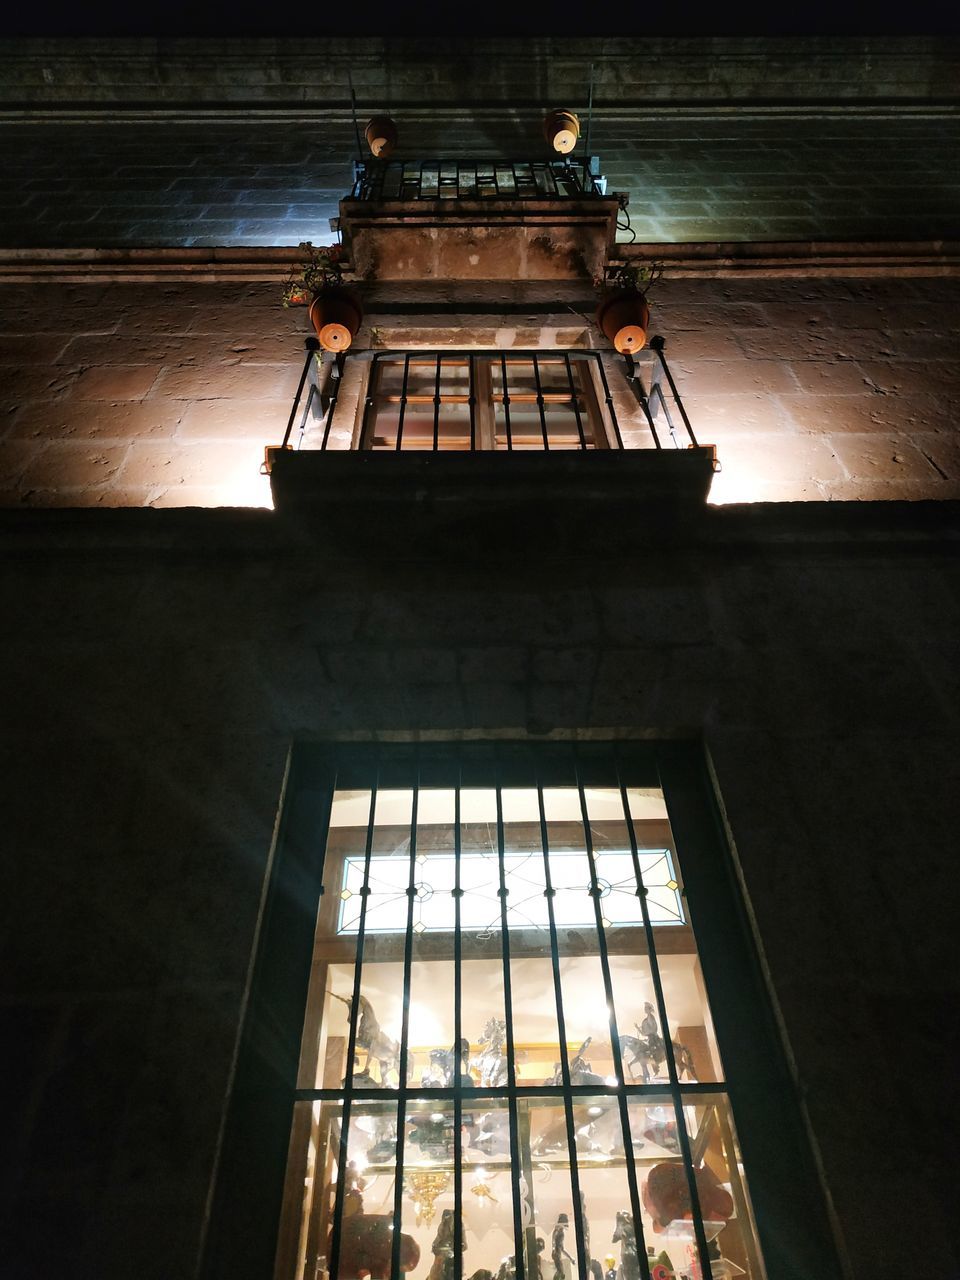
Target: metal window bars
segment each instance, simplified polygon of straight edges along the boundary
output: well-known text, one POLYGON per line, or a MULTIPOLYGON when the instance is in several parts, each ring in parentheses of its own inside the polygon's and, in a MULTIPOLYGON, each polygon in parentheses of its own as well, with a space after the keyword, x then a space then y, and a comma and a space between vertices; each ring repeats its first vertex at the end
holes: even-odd
POLYGON ((556 159, 507 161, 495 158, 462 160, 444 159, 355 163, 355 179, 351 194, 354 199, 373 201, 404 201, 450 199, 495 200, 559 199, 606 195, 606 179, 600 172, 599 157, 591 156, 584 160, 556 159))
MULTIPOLYGON (((329 1215, 329 1280, 353 1280, 341 1256, 347 1220, 363 1210, 346 1172, 353 1161, 351 1117, 378 1114, 388 1102, 396 1118, 395 1162, 386 1171, 392 1177, 389 1278, 397 1280, 411 1267, 403 1261, 411 1212, 405 1170, 419 1159, 409 1121, 427 1107, 434 1122, 453 1110, 452 1133, 438 1140, 427 1162, 450 1170, 454 1225, 446 1256, 434 1249, 446 1280, 464 1280, 466 1250, 479 1254, 476 1240, 464 1244, 463 1177, 477 1167, 464 1160, 465 1113, 480 1107, 506 1115, 513 1256, 503 1260, 501 1280, 546 1280, 541 1264, 537 1197, 556 1198, 534 1184, 534 1167, 568 1171, 577 1280, 590 1280, 608 1245, 591 1242, 585 1180, 596 1203, 598 1168, 595 1150, 583 1137, 585 1117, 599 1110, 616 1117, 603 1170, 615 1166, 626 1178, 626 1197, 617 1213, 615 1238, 621 1242, 620 1280, 654 1280, 659 1206, 648 1195, 652 1168, 670 1167, 686 1189, 673 1194, 687 1205, 681 1236, 690 1252, 686 1273, 716 1280, 732 1274, 713 1240, 719 1223, 705 1220, 701 1175, 709 1146, 713 1163, 724 1161, 743 1238, 736 1256, 747 1262, 749 1280, 760 1280, 762 1269, 718 1069, 706 1068, 711 1084, 691 1078, 668 1029, 678 1020, 668 1001, 677 1001, 676 943, 661 951, 647 898, 655 889, 645 870, 634 810, 639 794, 614 755, 600 791, 593 764, 584 772, 575 753, 572 776, 559 787, 537 766, 524 792, 528 812, 517 822, 517 790, 505 784, 498 759, 477 787, 459 759, 447 789, 453 793, 452 823, 443 818, 444 859, 454 858, 452 882, 445 888, 427 883, 438 841, 418 841, 437 791, 423 785, 418 751, 409 770, 401 826, 396 817, 396 770, 386 791, 379 763, 363 796, 367 796, 363 860, 342 1088, 299 1087, 299 1104, 340 1104, 332 1209, 314 1208, 329 1215), (521 1078, 515 966, 535 952, 521 898, 530 888, 506 856, 518 839, 529 858, 533 885, 547 903, 538 945, 548 988, 540 995, 555 1011, 559 1060, 553 1081, 529 1083, 521 1078), (411 1024, 414 951, 438 969, 452 962, 454 1040, 447 1083, 414 1082, 411 1024), (464 941, 500 970, 503 1062, 492 1084, 462 1074, 460 1049, 479 997, 464 975, 464 941), (378 1062, 379 1080, 371 1078, 369 1013, 362 1003, 368 968, 387 958, 399 972, 399 1050, 394 1068, 378 1062), (635 1048, 622 1033, 629 1000, 611 976, 615 959, 621 984, 625 956, 638 965, 630 991, 650 981, 652 999, 646 1006, 660 1033, 662 1079, 638 1081, 624 1063, 635 1048), (372 888, 379 873, 374 854, 378 829, 389 831, 391 856, 406 866, 402 933, 383 936, 370 916, 372 888), (630 913, 618 917, 608 901, 614 888, 608 878, 610 832, 616 832, 633 874, 615 889, 635 901, 630 913), (670 1115, 671 1151, 646 1155, 636 1119, 645 1106, 670 1115), (594 957, 599 965, 602 1002, 573 1000, 569 974, 577 953, 594 957), (562 1110, 562 1133, 549 1157, 536 1150, 531 1120, 543 1108, 562 1110), (612 1072, 585 1081, 584 1045, 576 1055, 571 1049, 587 1021, 598 1028, 592 1054, 609 1057, 612 1072), (453 899, 443 926, 427 926, 434 942, 422 949, 424 887, 453 899), (485 850, 491 867, 484 885, 478 884, 463 849, 466 839, 485 850), (569 902, 589 898, 592 923, 570 934, 569 902), (489 899, 489 924, 477 931, 477 896, 489 899), (570 884, 569 849, 583 867, 584 882, 570 884), (475 817, 480 794, 487 806, 485 825, 475 817), (363 1072, 357 1071, 359 1048, 369 1051, 363 1072), (668 997, 662 965, 668 962, 672 989, 668 997), (368 957, 370 940, 385 944, 368 957)), ((328 832, 318 833, 327 851, 325 901, 339 897, 343 863, 331 849, 328 832)), ((308 1080, 319 1068, 310 1066, 311 1046, 304 1040, 308 1080)), ((594 1228, 613 1225, 610 1211, 594 1220, 594 1228)), ((303 1188, 303 1171, 291 1168, 292 1186, 303 1188)), ((321 1001, 330 978, 325 964, 318 996, 321 1001)))
MULTIPOLYGON (((340 387, 348 361, 370 363, 358 446, 365 450, 474 450, 633 448, 642 446, 632 433, 626 443, 602 353, 580 350, 423 350, 322 354, 315 338, 306 339, 306 356, 283 439, 282 448, 328 448, 340 387)), ((642 354, 624 356, 625 378, 640 408, 654 448, 683 448, 699 444, 665 356, 665 339, 656 335, 642 354)))

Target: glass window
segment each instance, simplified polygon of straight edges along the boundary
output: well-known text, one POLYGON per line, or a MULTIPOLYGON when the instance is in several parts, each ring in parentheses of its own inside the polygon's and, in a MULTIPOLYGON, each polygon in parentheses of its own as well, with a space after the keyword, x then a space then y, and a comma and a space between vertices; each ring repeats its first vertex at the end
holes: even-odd
POLYGON ((373 360, 361 447, 373 450, 558 450, 607 448, 609 443, 595 379, 603 376, 595 353, 554 351, 482 353, 416 351, 404 354, 377 354, 373 360))
MULTIPOLYGON (((386 1280, 404 1275, 426 1280, 662 1280, 765 1275, 679 859, 659 788, 621 785, 616 776, 559 786, 539 778, 530 786, 469 785, 468 769, 457 786, 379 786, 334 791, 329 817, 276 1266, 275 1280, 386 1280)), ((382 366, 380 386, 399 376, 418 388, 431 370, 382 366)), ((448 387, 463 386, 470 370, 451 363, 448 387)))

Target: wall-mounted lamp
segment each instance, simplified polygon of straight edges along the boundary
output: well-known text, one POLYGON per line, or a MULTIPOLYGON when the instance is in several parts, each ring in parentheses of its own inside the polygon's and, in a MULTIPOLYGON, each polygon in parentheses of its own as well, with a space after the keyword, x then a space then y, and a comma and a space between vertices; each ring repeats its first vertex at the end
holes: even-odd
POLYGON ((543 127, 545 138, 554 150, 562 154, 569 154, 575 147, 580 135, 580 124, 578 116, 571 111, 564 109, 555 109, 545 116, 543 127))
POLYGON ((398 137, 397 126, 389 116, 375 116, 369 120, 365 128, 365 138, 373 157, 386 160, 392 153, 397 145, 398 137))

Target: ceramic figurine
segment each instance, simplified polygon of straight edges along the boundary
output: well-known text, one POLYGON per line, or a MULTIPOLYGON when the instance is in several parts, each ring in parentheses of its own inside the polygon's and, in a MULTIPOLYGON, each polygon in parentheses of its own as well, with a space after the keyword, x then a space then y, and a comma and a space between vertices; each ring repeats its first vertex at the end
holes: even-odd
POLYGON ((615 1255, 611 1254, 605 1257, 604 1261, 606 1269, 604 1273, 604 1280, 617 1280, 618 1275, 615 1255))

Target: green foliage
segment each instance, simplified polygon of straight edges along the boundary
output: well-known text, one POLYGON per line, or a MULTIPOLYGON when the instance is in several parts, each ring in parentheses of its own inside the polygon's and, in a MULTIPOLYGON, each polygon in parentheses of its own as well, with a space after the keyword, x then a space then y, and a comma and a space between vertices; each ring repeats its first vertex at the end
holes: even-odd
POLYGON ((613 287, 638 294, 646 298, 663 275, 664 267, 662 262, 639 263, 623 263, 608 274, 608 281, 613 287))
POLYGON ((342 253, 342 245, 321 246, 317 247, 310 242, 303 242, 298 246, 303 261, 293 267, 282 288, 281 301, 283 306, 308 305, 314 298, 327 289, 339 286, 342 282, 342 268, 340 264, 342 253))

